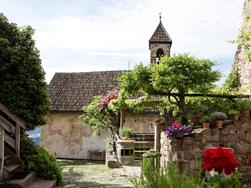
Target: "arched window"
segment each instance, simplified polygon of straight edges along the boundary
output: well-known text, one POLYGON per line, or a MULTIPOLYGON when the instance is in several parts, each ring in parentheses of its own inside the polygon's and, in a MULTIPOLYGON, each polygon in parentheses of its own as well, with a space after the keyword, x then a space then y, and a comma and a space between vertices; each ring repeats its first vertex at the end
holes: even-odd
POLYGON ((160 58, 163 56, 164 56, 164 52, 163 49, 159 48, 156 53, 156 63, 159 63, 160 58))

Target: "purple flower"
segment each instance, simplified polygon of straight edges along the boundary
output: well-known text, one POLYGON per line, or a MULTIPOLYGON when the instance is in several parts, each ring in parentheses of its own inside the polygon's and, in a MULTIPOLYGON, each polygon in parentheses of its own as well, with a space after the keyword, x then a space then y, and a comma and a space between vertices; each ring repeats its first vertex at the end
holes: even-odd
POLYGON ((192 127, 190 126, 182 125, 178 127, 174 125, 171 126, 165 129, 165 131, 168 135, 170 137, 174 136, 174 137, 178 134, 183 134, 181 135, 187 134, 191 134, 192 132, 192 127))

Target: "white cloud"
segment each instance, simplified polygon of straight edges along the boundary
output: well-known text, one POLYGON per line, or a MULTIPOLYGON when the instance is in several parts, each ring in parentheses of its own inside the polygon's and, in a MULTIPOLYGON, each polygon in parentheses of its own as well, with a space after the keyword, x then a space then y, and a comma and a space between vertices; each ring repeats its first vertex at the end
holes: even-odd
POLYGON ((106 51, 117 53, 124 50, 133 49, 140 49, 146 53, 148 45, 148 40, 156 27, 158 23, 157 16, 157 12, 162 12, 163 18, 163 22, 167 29, 173 40, 173 52, 190 52, 196 54, 200 54, 204 56, 223 56, 232 53, 233 46, 226 41, 235 39, 241 19, 241 12, 243 1, 229 0, 195 0, 191 1, 185 0, 145 0, 143 1, 116 1, 110 6, 104 8, 102 14, 98 16, 73 16, 65 15, 59 18, 49 20, 47 24, 47 29, 43 29, 37 30, 36 37, 38 44, 41 49, 51 49, 55 48, 76 50, 83 51, 92 51, 104 53, 106 51))
POLYGON ((9 1, 0 0, 1 4, 0 11, 2 11, 13 21, 20 25, 29 24, 36 28, 35 39, 40 50, 44 68, 47 74, 47 81, 51 78, 54 72, 67 71, 83 71, 117 69, 127 68, 129 62, 133 65, 141 61, 148 62, 149 58, 148 41, 155 29, 158 23, 158 13, 162 11, 162 21, 168 32, 173 40, 172 53, 179 53, 186 52, 203 57, 216 59, 220 57, 227 57, 228 59, 234 56, 236 46, 226 42, 236 38, 238 30, 241 24, 241 16, 244 0, 139 0, 135 1, 129 0, 77 0, 65 1, 59 0, 51 1, 47 0, 41 1, 36 1, 28 0, 22 3, 17 0, 9 1))

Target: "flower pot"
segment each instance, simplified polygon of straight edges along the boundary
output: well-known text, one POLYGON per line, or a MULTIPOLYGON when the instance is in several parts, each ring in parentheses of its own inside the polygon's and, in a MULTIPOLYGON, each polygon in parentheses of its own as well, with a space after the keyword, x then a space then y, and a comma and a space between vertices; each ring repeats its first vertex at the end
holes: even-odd
POLYGON ((250 118, 250 110, 245 110, 243 111, 242 112, 243 116, 248 118, 249 116, 250 118))
POLYGON ((201 125, 201 124, 200 120, 203 115, 202 113, 199 113, 195 115, 190 115, 190 119, 193 125, 201 125))
POLYGON ((216 123, 216 127, 218 128, 222 128, 223 122, 223 120, 217 120, 216 123))
POLYGON ((203 128, 210 128, 210 123, 203 122, 203 128))
POLYGON ((239 121, 239 119, 240 115, 233 115, 233 121, 239 121))

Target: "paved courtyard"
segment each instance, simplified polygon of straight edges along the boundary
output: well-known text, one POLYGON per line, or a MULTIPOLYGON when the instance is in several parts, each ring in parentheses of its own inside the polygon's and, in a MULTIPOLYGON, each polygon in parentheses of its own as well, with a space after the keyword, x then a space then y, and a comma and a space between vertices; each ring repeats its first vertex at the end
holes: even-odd
POLYGON ((58 160, 63 170, 64 180, 64 187, 67 188, 96 188, 96 187, 103 188, 129 188, 134 187, 130 181, 131 177, 140 176, 140 170, 139 166, 126 166, 122 168, 112 169, 108 169, 103 162, 86 161, 78 160, 58 160))

